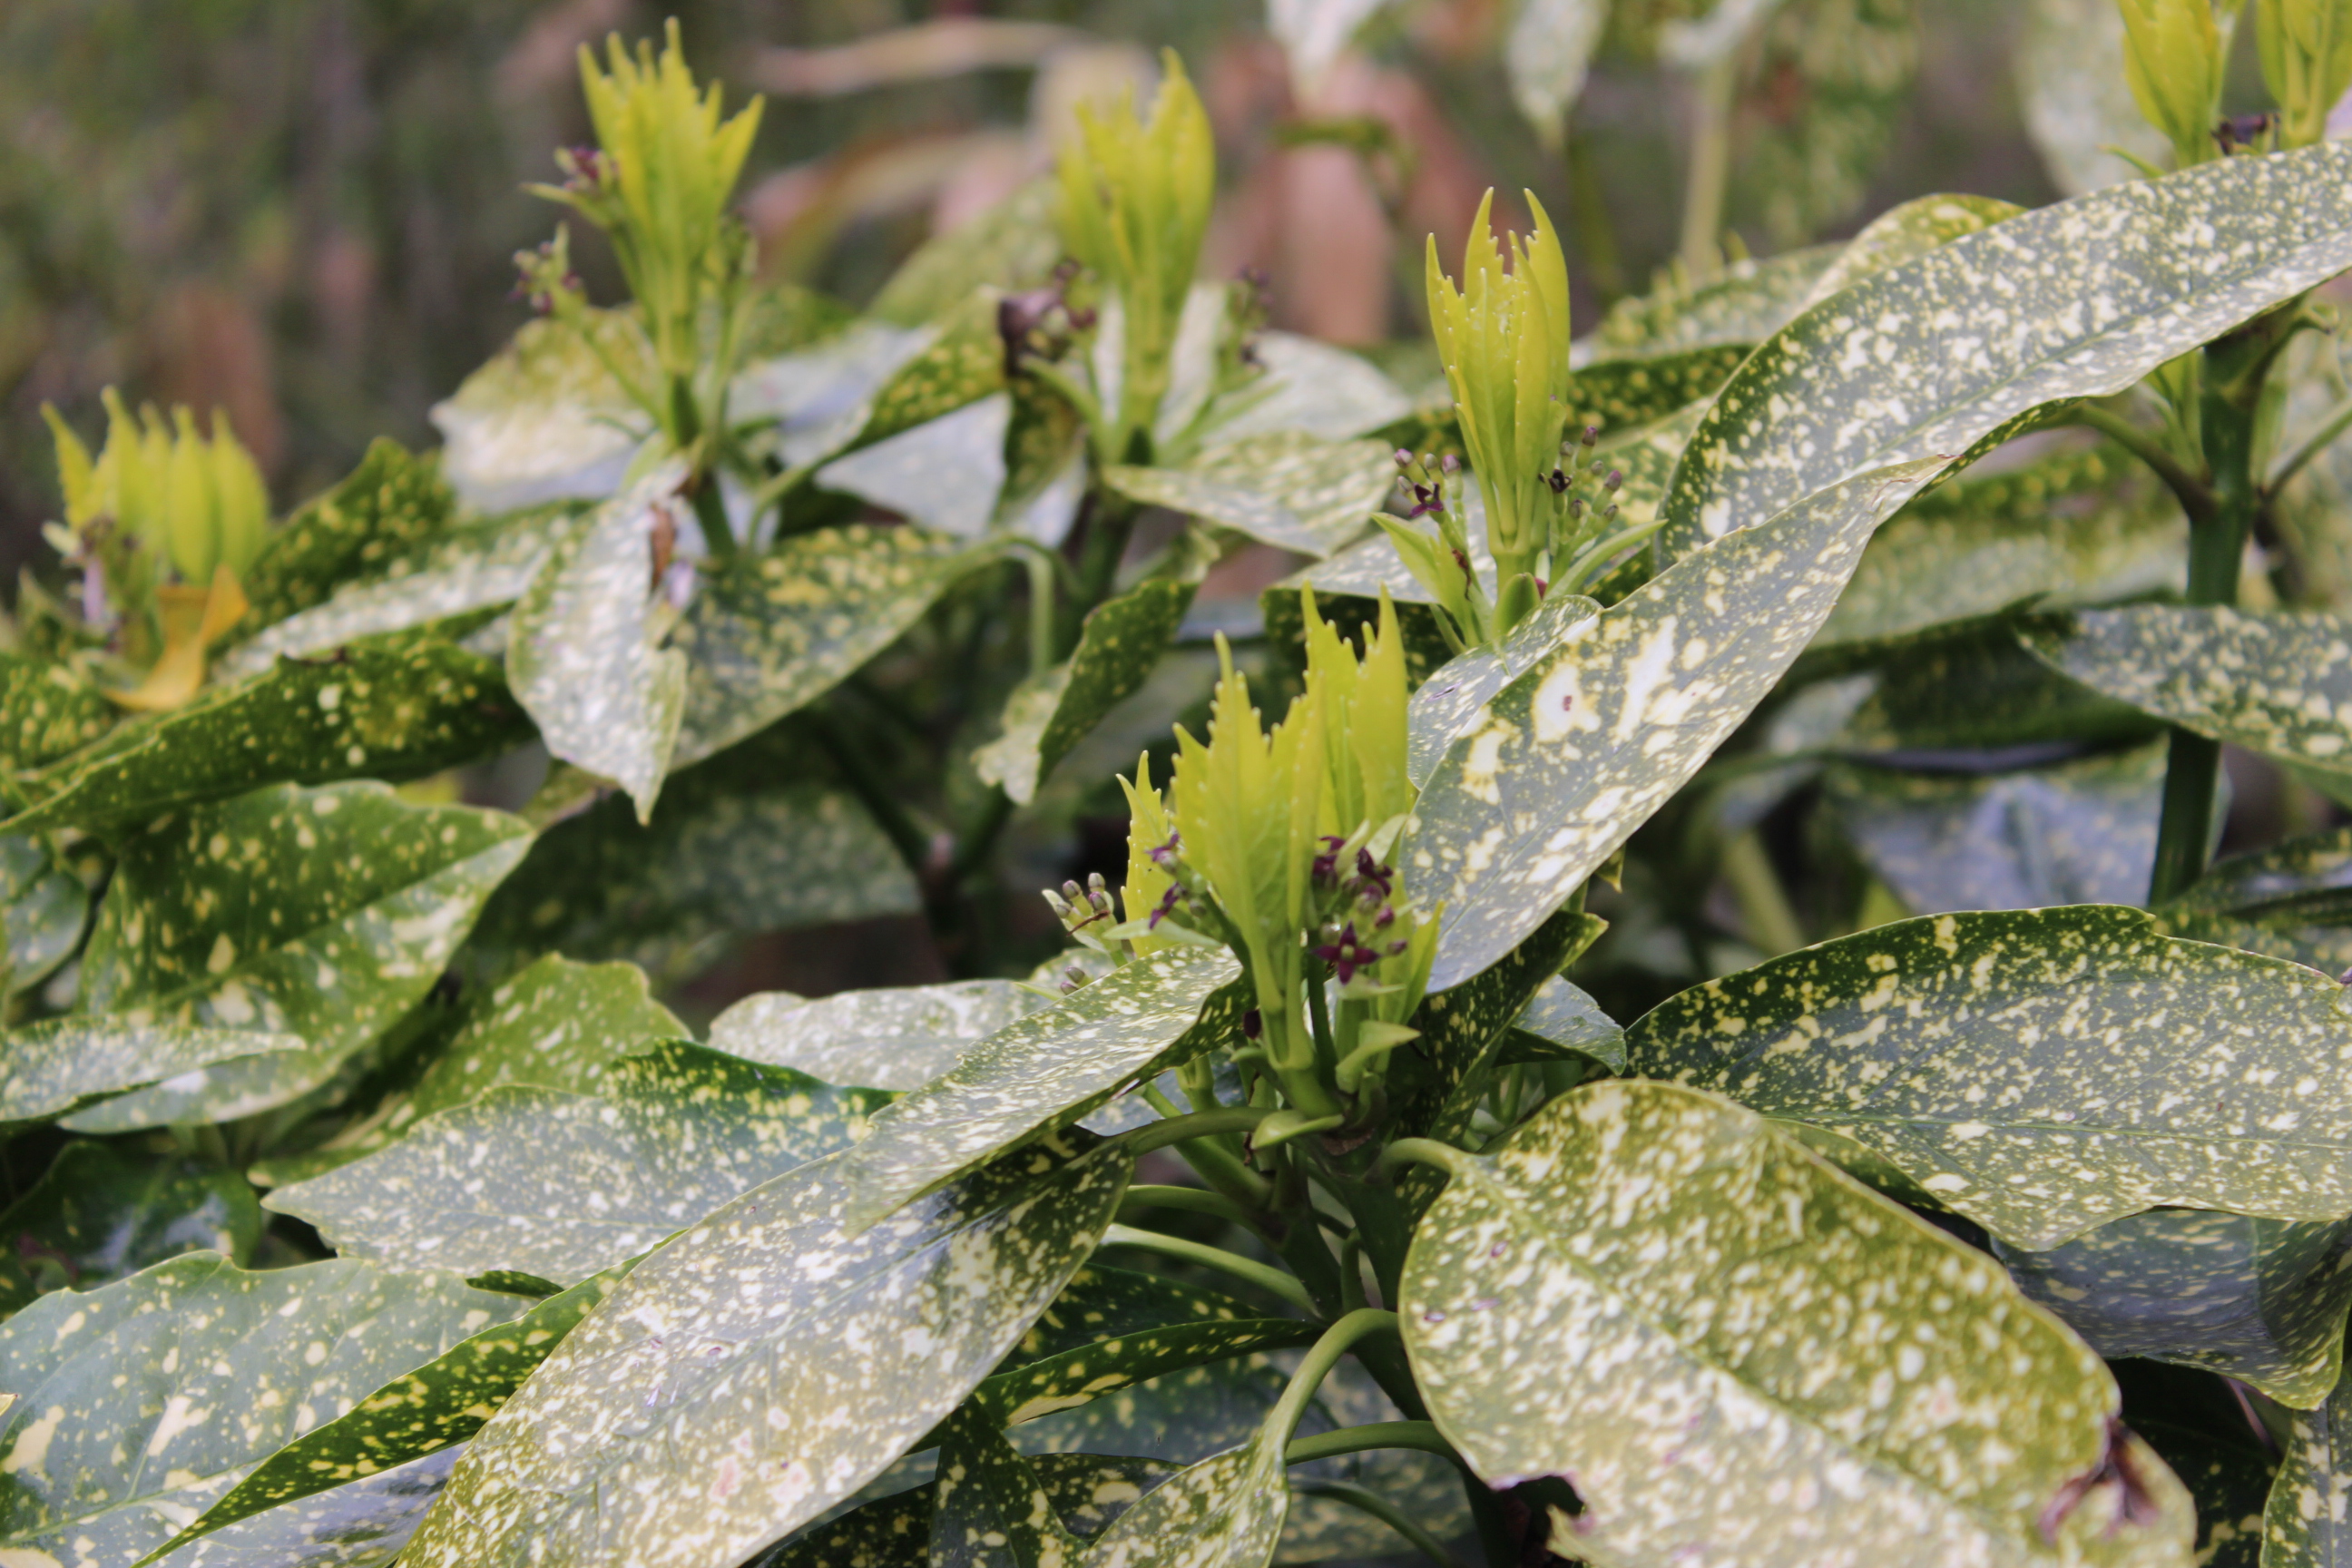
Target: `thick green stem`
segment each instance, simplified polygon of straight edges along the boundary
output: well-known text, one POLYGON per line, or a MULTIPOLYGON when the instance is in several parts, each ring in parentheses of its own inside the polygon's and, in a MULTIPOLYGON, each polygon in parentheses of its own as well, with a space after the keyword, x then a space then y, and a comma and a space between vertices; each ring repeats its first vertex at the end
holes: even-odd
POLYGON ((1452 1460, 1459 1458, 1434 1425, 1426 1421, 1381 1422, 1342 1428, 1294 1440, 1285 1449, 1285 1463, 1293 1466, 1359 1452, 1402 1448, 1428 1452, 1452 1460))
POLYGON ((1359 1341, 1381 1333, 1394 1334, 1400 1330, 1397 1315, 1386 1310, 1367 1308, 1349 1312, 1330 1326, 1305 1353, 1286 1391, 1267 1418, 1266 1430, 1288 1443, 1325 1376, 1359 1341))
POLYGON ((2164 481, 2192 521, 2212 516, 2216 502, 2212 490, 2155 437, 2113 412, 2092 404, 2083 404, 2070 415, 2070 422, 2105 436, 2135 455, 2164 481))
POLYGON ((723 557, 736 553, 737 543, 725 507, 719 477, 715 470, 706 470, 695 479, 692 494, 693 506, 708 546, 714 554, 723 557))
POLYGON ((1259 1217, 1221 1194, 1198 1188, 1145 1184, 1129 1185, 1121 1202, 1119 1213, 1123 1224, 1129 1217, 1130 1212, 1140 1213, 1155 1207, 1211 1215, 1254 1232, 1259 1228, 1259 1217))
POLYGON ((1313 1316, 1319 1310, 1307 1289, 1294 1277, 1272 1267, 1212 1246, 1159 1233, 1115 1224, 1107 1228, 1104 1245, 1133 1247, 1222 1272, 1256 1286, 1313 1316))
MULTIPOLYGON (((2212 511, 2202 519, 2191 513, 2186 601, 2192 605, 2228 605, 2236 602, 2246 537, 2263 497, 2254 471, 2257 416, 2262 380, 2270 358, 2257 327, 2226 348, 2210 347, 2200 411, 2200 435, 2211 474, 2212 511), (2236 375, 2229 374, 2232 359, 2247 362, 2236 375)), ((2219 742, 2178 728, 2171 737, 2149 901, 2158 905, 2179 894, 2203 874, 2212 837, 2221 764, 2219 742)))
POLYGON ((1731 121, 1736 99, 1741 48, 1732 47, 1703 69, 1696 80, 1696 101, 1679 247, 1680 258, 1694 281, 1709 279, 1720 266, 1720 237, 1731 153, 1731 121))
POLYGON ((1251 1130, 1272 1112, 1265 1109, 1248 1107, 1229 1107, 1163 1119, 1120 1135, 1122 1141, 1136 1158, 1157 1150, 1200 1138, 1251 1130))

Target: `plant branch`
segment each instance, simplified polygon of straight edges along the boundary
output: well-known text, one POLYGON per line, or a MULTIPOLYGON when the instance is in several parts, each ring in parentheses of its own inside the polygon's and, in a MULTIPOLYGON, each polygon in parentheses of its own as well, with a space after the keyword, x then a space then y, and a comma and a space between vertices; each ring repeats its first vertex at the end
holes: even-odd
POLYGON ((1249 1131, 1274 1112, 1270 1108, 1224 1107, 1215 1110, 1190 1113, 1149 1123, 1118 1136, 1136 1158, 1157 1150, 1206 1136, 1249 1131))
POLYGON ((2218 502, 2213 489, 2187 468, 2153 437, 2114 412, 2085 402, 2070 414, 2068 422, 2107 437, 2137 457, 2167 484, 2193 524, 2214 515, 2218 502))
POLYGON ((1296 1278, 1272 1267, 1213 1246, 1114 1223, 1105 1233, 1104 1245, 1132 1247, 1222 1272, 1254 1285, 1278 1297, 1305 1312, 1314 1314, 1318 1310, 1309 1293, 1296 1278))
POLYGON ((1362 1451, 1403 1448, 1426 1452, 1460 1463, 1460 1456, 1433 1423, 1421 1421, 1375 1423, 1342 1428, 1294 1440, 1285 1449, 1286 1465, 1297 1465, 1362 1451))
POLYGON ((1679 256, 1694 281, 1710 279, 1720 265, 1720 238, 1731 152, 1731 125, 1743 48, 1724 48, 1720 57, 1705 67, 1696 79, 1696 106, 1680 237, 1679 256))
POLYGON ((1465 1568, 1440 1542, 1388 1500, 1360 1488, 1337 1482, 1304 1479, 1291 1482, 1292 1492, 1331 1500, 1353 1508, 1383 1523, 1441 1568, 1465 1568))

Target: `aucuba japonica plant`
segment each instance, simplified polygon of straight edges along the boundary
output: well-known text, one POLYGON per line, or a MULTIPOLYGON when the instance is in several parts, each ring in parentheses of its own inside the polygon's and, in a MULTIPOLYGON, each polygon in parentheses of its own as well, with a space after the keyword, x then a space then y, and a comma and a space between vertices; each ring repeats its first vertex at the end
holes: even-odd
MULTIPOLYGON (((611 247, 628 298, 592 303, 563 231, 521 263, 538 317, 436 410, 436 452, 379 442, 346 479, 280 517, 222 416, 58 410, 58 569, 20 589, 0 679, 5 1034, 0 1034, 0 1564, 1102 1568, 1351 1561, 1407 1549, 1437 1563, 2323 1568, 2347 1561, 2352 1062, 2352 396, 2328 287, 2352 262, 2352 153, 2315 130, 2343 86, 2335 0, 2257 7, 2276 123, 2221 119, 2219 21, 2122 0, 2127 82, 2179 166, 2035 210, 1956 194, 1898 205, 1847 241, 1739 259, 1706 222, 1681 268, 1572 332, 1573 248, 1530 192, 1526 230, 1432 238, 1428 342, 1367 357, 1274 329, 1256 281, 1200 278, 1216 177, 1208 115, 1172 56, 1156 92, 1090 109, 1050 174, 914 254, 861 309, 767 278, 732 201, 759 121, 688 69, 681 38, 582 58, 596 145, 562 153, 554 195, 611 247), (751 936, 879 922, 942 979, 709 1003, 751 936)), ((1705 98, 1748 57, 1677 33, 1705 98)))

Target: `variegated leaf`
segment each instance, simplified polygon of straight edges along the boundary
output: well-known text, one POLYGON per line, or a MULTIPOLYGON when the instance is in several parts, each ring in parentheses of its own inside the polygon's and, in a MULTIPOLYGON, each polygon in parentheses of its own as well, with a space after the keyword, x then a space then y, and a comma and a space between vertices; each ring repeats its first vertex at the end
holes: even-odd
POLYGON ((1204 440, 1222 447, 1251 437, 1288 432, 1332 442, 1347 442, 1377 431, 1412 413, 1412 400, 1370 361, 1347 350, 1298 334, 1271 330, 1255 336, 1255 356, 1265 374, 1245 390, 1246 406, 1213 424, 1204 440))
MULTIPOLYGON (((752 1568, 932 1568, 929 1549, 935 1487, 928 1484, 877 1500, 789 1541, 754 1564, 752 1568)), ((1039 1456, 1034 1462, 1054 1510, 1066 1530, 1081 1537, 1093 1537, 1178 1468, 1150 1458, 1117 1458, 1084 1453, 1039 1456)))
POLYGON ((1805 312, 1756 352, 1722 392, 1693 440, 1667 499, 1663 545, 1675 554, 1760 522, 1809 495, 1862 471, 1939 453, 1957 456, 2013 421, 2067 400, 2121 392, 2165 362, 2352 266, 2352 151, 2325 145, 2275 157, 2223 160, 2161 179, 2111 188, 2014 218, 1865 279, 1805 312))
POLYGON ((1069 1126, 1126 1089, 1200 1054, 1236 1031, 1248 1002, 1234 980, 1239 966, 1222 950, 1181 946, 1146 955, 1079 989, 1059 1004, 1008 1025, 966 1052, 949 1073, 909 1093, 874 1117, 866 1138, 840 1163, 844 1223, 853 1229, 874 1223, 908 1203, 1031 1139, 1069 1126))
POLYGON ((2035 621, 2020 633, 2027 647, 2053 668, 2105 696, 2208 736, 2331 774, 2352 774, 2352 621, 2327 613, 2246 613, 2228 607, 2150 605, 2035 621))
MULTIPOLYGON (((343 584, 375 572, 405 549, 434 537, 449 526, 456 498, 433 458, 412 456, 395 442, 381 437, 371 445, 353 472, 330 490, 300 507, 268 540, 262 552, 239 578, 249 606, 238 630, 247 635, 323 603, 343 584)), ((240 674, 266 666, 265 658, 236 671, 240 674)))
POLYGON ((997 784, 1018 805, 1029 805, 1042 782, 1108 711, 1142 687, 1172 641, 1193 598, 1196 584, 1163 578, 1148 579, 1087 614, 1078 646, 1068 661, 1025 680, 1006 702, 1003 734, 973 753, 973 767, 982 781, 997 784))
POLYGON ((1743 133, 1735 147, 1734 196, 1758 204, 1766 233, 1780 246, 1799 245, 1853 214, 1886 156, 1918 64, 1920 39, 1915 0, 1789 0, 1758 26, 1743 133))
POLYGON ((1442 991, 1496 962, 1565 900, 1702 763, 1771 687, 1829 612, 1874 526, 1943 466, 1937 458, 1851 481, 1683 562, 1583 626, 1585 631, 1505 685, 1451 745, 1423 790, 1403 865, 1421 896, 1444 905, 1444 931, 1431 984, 1442 991))
POLYGON ((1922 917, 1824 943, 1681 993, 1628 1029, 1633 1071, 1720 1091, 1777 1120, 1863 1172, 1960 1212, 2016 1246, 2045 1249, 2140 1208, 2174 1204, 2280 1218, 2337 1219, 2352 1203, 2352 999, 2330 978, 2275 959, 2164 936, 2145 912, 2106 906, 1922 917))
POLYGON ((350 647, 331 659, 310 662, 282 659, 263 674, 206 691, 181 709, 124 723, 92 748, 20 779, 35 804, 5 823, 11 833, 45 832, 66 826, 118 833, 176 807, 284 783, 319 784, 355 777, 404 781, 484 756, 529 738, 529 721, 508 691, 496 664, 440 641, 411 640, 350 647))
POLYGON ((445 437, 441 468, 463 502, 477 512, 494 513, 549 500, 580 498, 601 500, 619 489, 632 456, 650 432, 650 424, 599 358, 598 347, 653 385, 659 380, 649 343, 630 310, 590 310, 587 329, 599 342, 593 347, 565 323, 547 318, 528 323, 499 353, 467 378, 454 395, 433 407, 430 417, 445 437))
POLYGON ((675 765, 682 767, 733 745, 825 693, 904 633, 974 561, 958 542, 916 529, 856 525, 795 535, 757 558, 717 567, 699 590, 672 639, 692 664, 675 765))
POLYGON ((1722 343, 1649 354, 1630 353, 1594 360, 1571 373, 1569 383, 1567 427, 1572 435, 1584 426, 1597 426, 1606 437, 1668 417, 1711 396, 1736 370, 1752 345, 1746 343, 1722 343))
POLYGON ((1045 998, 1009 980, 978 980, 841 993, 813 1001, 787 993, 765 993, 746 998, 722 1012, 710 1025, 710 1047, 747 1059, 795 1069, 827 1082, 856 1083, 898 1091, 916 1089, 950 1070, 971 1045, 1047 1005, 1045 998))
POLYGON ((1581 361, 1600 362, 1631 353, 1657 354, 1719 346, 1752 346, 1773 335, 1802 309, 1814 283, 1839 254, 1841 247, 1822 246, 1788 252, 1764 260, 1744 259, 1732 263, 1710 281, 1696 286, 1678 277, 1666 278, 1650 294, 1627 298, 1613 305, 1591 337, 1580 344, 1581 361))
POLYGON ((1138 502, 1165 507, 1295 552, 1325 556, 1363 534, 1396 479, 1391 449, 1371 440, 1336 441, 1289 431, 1255 436, 1218 446, 1181 468, 1113 467, 1101 477, 1107 486, 1138 502))
POLYGON ((0 1385, 19 1395, 0 1432, 0 1547, 26 1563, 108 1563, 128 1568, 227 1490, 257 1463, 399 1373, 440 1357, 459 1341, 520 1310, 517 1299, 473 1289, 448 1275, 396 1275, 343 1258, 248 1274, 213 1254, 192 1254, 92 1292, 58 1292, 0 1325, 0 1385))
POLYGON ((1612 1072, 1622 1072, 1626 1061, 1624 1032, 1589 994, 1557 974, 1539 987, 1511 1026, 1511 1035, 1502 1048, 1506 1060, 1564 1059, 1573 1056, 1586 1058, 1612 1072))
POLYGON ((1585 1511, 1552 1517, 1552 1550, 1614 1563, 1667 1565, 1700 1553, 1730 1568, 1857 1568, 1898 1561, 2004 1568, 2070 1563, 2178 1568, 2195 1528, 2189 1499, 2144 1446, 2116 1424, 2118 1392, 2098 1358, 2013 1289, 1997 1264, 1846 1178, 1753 1115, 1706 1093, 1626 1080, 1585 1087, 1550 1103, 1486 1155, 1449 1158, 1453 1178, 1415 1234, 1400 1305, 1410 1355, 1434 1418, 1481 1476, 1504 1486, 1536 1475, 1569 1478, 1585 1511), (2123 1444, 2137 1489, 2096 1476, 2113 1444, 2123 1444))
POLYGON ((475 1439, 442 1500, 403 1558, 409 1568, 497 1568, 554 1557, 583 1567, 661 1562, 735 1563, 852 1495, 965 1397, 1094 1249, 1126 1186, 1131 1161, 1115 1143, 1078 1152, 1042 1147, 972 1175, 854 1234, 843 1223, 842 1155, 803 1166, 747 1194, 642 1263, 610 1301, 570 1337, 475 1439))
POLYGON ((296 1069, 309 1059, 307 1044, 298 1036, 68 1013, 9 1030, 0 1058, 0 1122, 41 1121, 63 1116, 102 1100, 163 1081, 201 1080, 207 1069, 217 1068, 237 1074, 296 1069))
POLYGON ((999 391, 835 460, 815 473, 815 482, 822 488, 856 496, 924 528, 953 537, 976 538, 987 531, 1007 476, 1005 444, 1013 405, 1009 393, 999 391))
MULTIPOLYGON (((895 373, 931 344, 937 333, 917 322, 898 326, 870 320, 854 322, 837 335, 790 353, 752 362, 738 376, 730 393, 730 413, 738 419, 772 420, 777 455, 788 467, 812 465, 845 447, 864 428, 870 413, 872 397, 895 373)), ((970 297, 969 287, 957 296, 956 304, 970 297)))
POLYGON ((2283 1458, 2263 1517, 2263 1568, 2342 1568, 2352 1562, 2352 1389, 2340 1383, 2330 1397, 2315 1410, 2292 1413, 2283 1458))
POLYGON ((1408 772, 1415 784, 1424 786, 1454 741, 1480 716, 1489 700, 1510 682, 1567 642, 1587 636, 1590 622, 1602 608, 1591 598, 1563 593, 1548 595, 1537 610, 1496 645, 1472 648, 1445 663, 1412 693, 1408 710, 1408 772))
POLYGON ((439 978, 489 894, 522 858, 530 837, 516 818, 470 808, 410 806, 383 784, 357 784, 309 790, 284 784, 177 814, 123 845, 83 962, 83 1001, 99 1026, 254 1031, 255 1049, 273 1049, 292 1035, 305 1043, 303 1051, 203 1069, 76 1114, 70 1125, 94 1132, 231 1118, 282 1103, 317 1087, 418 1002, 439 978))
POLYGON ((2147 121, 2135 102, 2126 66, 2126 29, 2122 12, 2105 0, 2032 0, 2024 25, 2018 32, 2012 63, 2026 127, 2053 184, 2064 195, 2074 195, 2139 177, 2133 162, 2110 150, 2118 147, 2146 163, 2161 168, 2171 153, 2165 134, 2147 121))
POLYGON ((337 1170, 272 1192, 267 1206, 312 1223, 339 1252, 405 1268, 445 1268, 470 1277, 505 1271, 570 1285, 646 1251, 756 1185, 809 1161, 855 1143, 890 1096, 878 1090, 832 1088, 800 1073, 743 1062, 686 1041, 670 1041, 610 1067, 593 1096, 522 1086, 505 1088, 422 1121, 399 1142, 337 1170))
POLYGON ((1557 148, 1564 133, 1564 119, 1580 94, 1590 60, 1606 27, 1609 12, 1604 0, 1519 0, 1503 53, 1516 103, 1545 144, 1557 148))
POLYGON ((89 670, 77 664, 29 658, 16 654, 0 654, 0 760, 19 772, 39 768, 99 740, 113 727, 121 711, 103 695, 89 670))
POLYGON ((552 553, 515 609, 509 636, 507 668, 515 691, 553 755, 618 784, 635 803, 640 822, 647 819, 671 761, 687 700, 687 655, 658 646, 668 618, 658 597, 656 531, 676 528, 686 509, 675 495, 681 474, 668 466, 605 504, 552 553))
POLYGON ((1809 307, 1869 276, 1918 257, 1958 238, 2014 217, 2024 210, 2013 204, 1990 197, 1942 194, 1921 196, 1901 204, 1876 216, 1854 236, 1814 283, 1805 303, 1809 307))
POLYGON ((57 842, 47 837, 0 835, 0 926, 5 928, 6 974, 0 985, 10 995, 39 984, 77 950, 90 916, 91 890, 68 865, 57 842))
POLYGON ((1993 1248, 2025 1293, 2060 1317, 2106 1359, 2143 1356, 2208 1369, 2251 1384, 2286 1405, 2305 1410, 2322 1404, 2342 1372, 2347 1310, 2352 1303, 2352 1269, 2345 1266, 2352 1240, 2352 1221, 2288 1222, 2199 1209, 2162 1208, 2112 1220, 2053 1249, 2038 1252, 1995 1243, 1993 1248))
POLYGON ((171 1568, 386 1568, 394 1562, 446 1481, 463 1449, 453 1446, 233 1523, 172 1553, 171 1568))
POLYGON ((0 1235, 10 1238, 10 1251, 0 1262, 0 1316, 29 1305, 37 1294, 67 1286, 93 1289, 188 1251, 212 1251, 239 1261, 250 1258, 265 1223, 250 1185, 237 1173, 206 1159, 178 1152, 151 1153, 116 1144, 78 1141, 66 1145, 36 1184, 0 1213, 0 1235))
POLYGON ((1197 1463, 1166 1480, 1125 1512, 1094 1542, 1079 1568, 1267 1568, 1280 1542, 1290 1498, 1281 1453, 1276 1443, 1262 1436, 1241 1447, 1197 1463))

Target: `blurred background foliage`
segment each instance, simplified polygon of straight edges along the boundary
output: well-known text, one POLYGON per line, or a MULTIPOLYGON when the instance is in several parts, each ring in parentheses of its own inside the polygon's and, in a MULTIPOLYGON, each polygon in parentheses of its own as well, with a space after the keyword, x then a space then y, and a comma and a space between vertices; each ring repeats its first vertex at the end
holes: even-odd
MULTIPOLYGON (((1223 171, 1211 268, 1267 273, 1276 324, 1350 343, 1418 340, 1417 268, 1424 232, 1458 237, 1484 186, 1529 187, 1566 216, 1584 331, 1608 299, 1643 283, 1675 247, 1695 79, 1658 60, 1657 36, 1690 9, 1686 0, 1638 0, 1614 12, 1561 139, 1533 131, 1506 67, 1543 0, 1415 0, 1379 14, 1301 100, 1259 0, 10 0, 0 19, 0 571, 32 561, 58 497, 37 411, 45 399, 90 425, 99 390, 226 407, 285 504, 344 473, 373 434, 426 443, 425 411, 524 321, 509 256, 549 232, 551 214, 519 187, 553 174, 549 149, 586 137, 572 51, 612 30, 638 37, 677 14, 698 68, 771 100, 743 200, 771 271, 860 302, 925 235, 967 217, 1042 165, 1076 99, 1149 72, 1149 49, 1171 44, 1192 63, 1214 118, 1223 171)), ((2040 11, 2112 13, 2105 1, 1791 0, 1747 48, 1733 125, 1726 216, 1759 253, 1849 232, 1895 201, 1939 188, 2042 203, 2084 176, 2038 155, 2028 128, 2032 92, 2067 97, 2018 59, 2040 11)))

